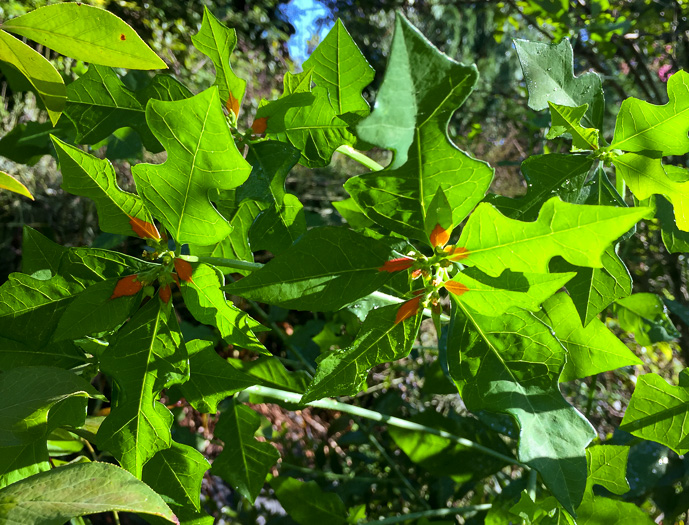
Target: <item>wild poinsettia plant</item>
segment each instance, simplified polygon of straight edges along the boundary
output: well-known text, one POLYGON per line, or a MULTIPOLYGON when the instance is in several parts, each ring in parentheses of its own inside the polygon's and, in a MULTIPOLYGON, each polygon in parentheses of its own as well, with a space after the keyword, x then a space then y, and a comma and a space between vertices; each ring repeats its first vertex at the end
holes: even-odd
MULTIPOLYGON (((250 391, 253 400, 277 400, 296 410, 308 405, 330 408, 438 437, 493 461, 484 478, 510 465, 525 483, 515 493, 477 507, 491 523, 606 523, 601 515, 632 523, 651 523, 638 507, 614 497, 628 490, 625 471, 629 447, 599 442, 591 423, 562 396, 558 384, 641 362, 597 316, 616 302, 621 322, 653 342, 641 312, 658 307, 656 296, 631 295, 631 278, 616 249, 641 219, 653 216, 652 201, 629 207, 624 198, 626 184, 639 201, 661 194, 672 206, 661 223, 669 250, 683 251, 689 235, 685 211, 689 175, 683 167, 664 165, 663 157, 689 153, 686 72, 670 77, 665 107, 629 98, 619 110, 611 144, 603 136, 604 95, 598 75, 573 76, 571 44, 516 43, 533 110, 550 109, 552 124, 547 137, 571 137, 571 152, 530 156, 521 165, 530 189, 516 200, 488 193, 495 170, 455 146, 446 133, 451 116, 467 101, 478 81, 478 68, 458 63, 439 52, 401 15, 397 17, 387 69, 372 112, 361 91, 373 80, 373 71, 339 20, 297 74, 285 73, 283 94, 275 100, 262 100, 248 130, 240 126, 246 84, 230 66, 237 35, 207 11, 193 43, 215 65, 215 85, 195 95, 171 76, 159 74, 143 89, 130 90, 111 67, 158 68, 162 63, 123 21, 102 10, 80 4, 58 4, 4 22, 0 36, 0 60, 11 63, 31 81, 56 127, 52 139, 66 191, 94 200, 102 232, 145 239, 147 248, 139 258, 100 248, 59 246, 30 228, 24 228, 22 270, 0 286, 0 518, 17 523, 58 523, 90 513, 121 510, 141 513, 150 522, 213 523, 200 504, 201 481, 208 469, 253 504, 280 455, 274 445, 254 439, 261 418, 235 394, 250 391), (328 399, 362 392, 372 367, 408 356, 426 315, 433 319, 440 342, 440 365, 468 409, 484 426, 481 434, 418 424, 328 399), (341 348, 324 352, 302 372, 286 368, 263 344, 264 325, 233 304, 228 295, 285 309, 315 312, 356 311, 359 321, 354 339, 341 348), (338 150, 368 169, 343 185, 352 198, 335 204, 347 225, 308 228, 302 203, 284 187, 293 166, 324 167, 338 150), (111 163, 84 150, 124 126, 135 129, 147 151, 168 153, 162 164, 138 163, 131 168, 137 194, 120 189, 111 163), (219 415, 213 435, 225 445, 211 464, 195 447, 172 439, 173 412, 159 399, 169 391, 201 414, 219 415), (220 358, 214 342, 183 336, 179 322, 183 308, 201 324, 213 326, 226 344, 261 355, 250 364, 220 358), (12 32, 89 63, 89 70, 69 85, 12 32), (67 442, 118 463, 125 470, 86 458, 64 465, 54 457, 56 436, 62 431, 67 442), (385 169, 359 151, 374 146, 393 152, 385 169), (98 415, 86 411, 89 399, 110 403, 110 409, 98 415), (254 261, 253 254, 262 249, 274 255, 265 265, 254 261), (95 376, 106 376, 109 388, 98 390, 90 384, 95 376), (61 132, 64 121, 74 128, 71 141, 61 132)), ((621 426, 635 436, 664 444, 679 454, 686 452, 687 385, 671 386, 652 373, 641 378, 621 426)), ((325 515, 339 523, 354 523, 365 516, 317 486, 278 475, 270 484, 295 522, 314 523, 325 515)))

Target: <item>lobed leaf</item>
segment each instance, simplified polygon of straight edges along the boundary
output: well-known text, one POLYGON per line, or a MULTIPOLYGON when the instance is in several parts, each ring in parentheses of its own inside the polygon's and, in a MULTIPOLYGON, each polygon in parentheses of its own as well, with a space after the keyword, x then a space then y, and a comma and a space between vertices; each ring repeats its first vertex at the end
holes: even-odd
POLYGON ((490 275, 498 276, 505 268, 518 272, 530 272, 547 273, 549 260, 557 254, 576 266, 602 267, 602 254, 608 246, 647 214, 647 208, 622 208, 607 206, 576 205, 563 202, 557 197, 553 197, 543 205, 536 221, 531 223, 516 221, 505 217, 488 203, 482 203, 470 217, 457 244, 468 250, 468 257, 462 261, 465 265, 475 266, 490 275))
POLYGON ((572 137, 572 141, 573 150, 595 150, 599 148, 599 130, 595 128, 584 128, 580 123, 586 112, 588 104, 576 107, 572 107, 561 105, 548 101, 551 115, 551 128, 545 138, 551 139, 555 138, 565 133, 569 133, 572 137))
POLYGON ((211 204, 208 193, 212 190, 231 190, 246 181, 251 169, 235 145, 220 103, 217 88, 211 88, 189 99, 171 102, 150 100, 146 109, 146 118, 152 132, 165 148, 168 154, 167 161, 160 165, 138 164, 131 169, 139 192, 148 209, 158 218, 177 242, 201 245, 212 245, 227 237, 231 231, 231 226, 211 204))
POLYGON ((215 435, 225 443, 223 450, 213 463, 211 473, 219 476, 229 484, 252 504, 263 486, 266 477, 272 467, 280 456, 276 448, 268 443, 258 441, 253 437, 260 424, 260 416, 248 407, 238 403, 233 399, 228 408, 221 416, 215 428, 215 435))
POLYGON ((385 170, 348 179, 345 187, 356 203, 370 219, 395 232, 430 243, 428 236, 435 223, 428 229, 426 220, 437 192, 441 189, 452 211, 452 224, 459 224, 484 196, 492 180, 493 170, 486 163, 476 160, 457 148, 450 140, 447 134, 448 123, 454 111, 462 105, 475 86, 478 78, 476 66, 465 66, 450 59, 435 48, 402 16, 398 14, 386 75, 377 97, 374 112, 357 125, 357 132, 360 138, 375 145, 395 150, 394 160, 385 170))
POLYGON ((218 88, 221 101, 226 108, 237 116, 246 88, 246 81, 238 77, 232 69, 230 61, 231 55, 237 44, 236 30, 232 28, 228 28, 217 19, 205 5, 201 28, 197 34, 191 37, 193 45, 202 53, 210 58, 215 68, 216 76, 214 83, 218 88))
POLYGON ((614 134, 610 149, 618 149, 630 152, 639 152, 651 150, 659 152, 662 156, 675 155, 682 155, 689 152, 689 139, 687 135, 689 131, 689 74, 684 71, 679 71, 670 77, 667 83, 667 89, 669 101, 664 106, 654 105, 631 97, 623 101, 617 116, 614 134))

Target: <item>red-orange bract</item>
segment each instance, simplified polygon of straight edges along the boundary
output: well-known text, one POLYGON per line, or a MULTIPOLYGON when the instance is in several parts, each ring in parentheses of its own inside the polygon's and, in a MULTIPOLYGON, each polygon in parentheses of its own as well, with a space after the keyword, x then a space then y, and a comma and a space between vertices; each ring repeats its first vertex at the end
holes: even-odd
POLYGON ((251 128, 254 134, 262 134, 266 132, 267 128, 267 117, 262 117, 254 120, 252 124, 251 128))
POLYGON ((174 266, 178 277, 184 281, 188 282, 192 282, 192 275, 193 269, 190 263, 184 260, 175 257, 174 262, 174 266))
POLYGON ((127 276, 122 278, 118 281, 110 298, 112 299, 124 296, 132 296, 139 292, 143 287, 143 283, 137 280, 137 274, 127 276))
POLYGON ((450 281, 445 282, 443 286, 450 292, 456 296, 460 296, 468 291, 469 291, 468 287, 463 284, 459 282, 450 280, 450 281))
POLYGON ((239 100, 234 97, 232 93, 233 92, 229 92, 229 97, 226 103, 226 107, 228 111, 230 111, 234 113, 235 117, 238 117, 239 109, 239 100))
POLYGON ((469 252, 466 248, 462 247, 452 246, 454 247, 445 248, 446 253, 450 255, 449 259, 453 261, 457 261, 465 259, 469 256, 469 252))
POLYGON ((170 300, 171 296, 171 288, 169 284, 168 284, 161 286, 158 291, 159 296, 162 301, 167 304, 170 300))
POLYGON ((397 312, 395 320, 395 325, 417 314, 418 313, 422 296, 418 296, 402 304, 397 312))
POLYGON ((155 239, 160 240, 161 236, 155 225, 151 223, 142 220, 135 217, 130 217, 130 223, 131 227, 135 234, 142 238, 155 239))
POLYGON ((403 257, 386 261, 383 266, 378 268, 379 271, 394 272, 405 270, 409 268, 414 264, 415 260, 407 257, 403 257))

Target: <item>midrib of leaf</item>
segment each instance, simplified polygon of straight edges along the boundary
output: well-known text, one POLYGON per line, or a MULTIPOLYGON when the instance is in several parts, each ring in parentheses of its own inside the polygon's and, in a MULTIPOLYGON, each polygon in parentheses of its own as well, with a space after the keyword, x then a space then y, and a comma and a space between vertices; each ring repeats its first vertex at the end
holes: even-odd
MULTIPOLYGON (((676 118, 682 115, 689 110, 689 105, 688 107, 673 115, 664 120, 658 122, 640 131, 635 132, 633 135, 627 137, 620 142, 616 142, 610 145, 608 149, 610 150, 615 149, 623 149, 620 145, 639 136, 651 131, 657 127, 667 123, 676 118)), ((677 96, 675 99, 675 106, 676 104, 677 96)))
POLYGON ((567 130, 572 134, 575 134, 584 142, 592 147, 592 149, 598 149, 597 145, 593 144, 580 132, 579 128, 581 127, 579 123, 573 122, 566 117, 564 115, 558 108, 554 108, 551 105, 551 110, 554 109, 563 120, 568 123, 571 129, 567 130))
MULTIPOLYGON (((189 501, 194 502, 193 494, 188 491, 186 486, 178 474, 177 469, 166 459, 168 458, 163 457, 163 461, 167 466, 169 471, 173 473, 173 475, 178 484, 183 488, 185 494, 186 494, 189 501)), ((201 510, 194 504, 196 511, 201 510)))
MULTIPOLYGON (((187 203, 189 194, 189 189, 191 185, 198 153, 202 139, 204 135, 210 109, 213 105, 211 102, 206 109, 206 113, 203 121, 203 125, 201 131, 198 136, 197 144, 193 153, 187 150, 192 156, 192 162, 185 193, 184 194, 184 198, 178 222, 177 233, 181 232, 181 224, 186 212, 187 203)), ((212 98, 215 99, 215 95, 219 92, 215 91, 212 98)), ((173 130, 173 135, 177 138, 173 130)), ((182 142, 178 140, 178 143, 182 144, 182 142)), ((171 128, 167 126, 169 130, 171 128)))
MULTIPOLYGON (((218 37, 216 33, 214 24, 211 22, 209 24, 215 45, 219 55, 219 58, 222 59, 222 53, 219 51, 222 49, 221 44, 223 48, 226 42, 221 43, 218 41, 218 37)), ((229 93, 234 97, 234 92, 233 94, 229 82, 229 75, 223 74, 225 79, 225 83, 229 93)), ((223 64, 224 67, 227 64, 223 64)), ((216 73, 216 79, 217 77, 217 71, 216 73)))
MULTIPOLYGON (((564 88, 565 86, 556 81, 549 73, 551 72, 546 68, 545 70, 536 60, 535 67, 539 68, 543 72, 547 78, 551 79, 551 83, 558 87, 558 90, 562 92, 567 98, 567 104, 562 104, 569 106, 577 106, 579 105, 564 88)), ((586 126, 591 127, 595 127, 586 114, 584 114, 583 119, 585 120, 586 126)), ((571 81, 573 85, 577 79, 573 73, 566 72, 566 75, 571 73, 571 81)))

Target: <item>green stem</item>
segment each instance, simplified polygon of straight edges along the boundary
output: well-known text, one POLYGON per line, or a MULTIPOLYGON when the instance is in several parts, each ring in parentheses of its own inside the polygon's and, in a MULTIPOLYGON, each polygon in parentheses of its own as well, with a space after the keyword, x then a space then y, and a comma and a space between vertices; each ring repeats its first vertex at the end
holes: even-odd
POLYGON ((480 505, 477 505, 462 507, 442 509, 435 509, 386 518, 382 520, 373 520, 365 523, 362 525, 387 525, 405 522, 423 518, 431 518, 449 516, 468 514, 485 510, 489 510, 493 506, 490 504, 484 504, 480 505))
POLYGON ((201 257, 189 255, 179 255, 180 258, 189 262, 194 262, 210 264, 210 265, 226 267, 242 270, 254 271, 263 267, 264 264, 245 261, 231 259, 212 257, 201 257))
MULTIPOLYGON (((441 437, 463 446, 494 457, 512 465, 517 465, 528 468, 528 466, 511 457, 469 440, 444 431, 392 416, 388 416, 375 411, 339 402, 332 399, 320 399, 306 404, 314 407, 339 411, 400 428, 423 432, 441 437)), ((301 403, 301 394, 300 394, 258 385, 247 388, 244 391, 290 403, 301 403)))
POLYGON ((338 147, 336 151, 344 155, 349 157, 373 171, 380 171, 384 169, 384 167, 362 153, 354 149, 350 146, 346 145, 341 145, 343 146, 338 147))
POLYGON ((591 380, 589 387, 587 405, 586 404, 585 414, 588 419, 592 410, 595 397, 595 393, 598 379, 598 375, 594 375, 591 380))
POLYGON ((537 471, 532 469, 529 473, 529 478, 527 484, 527 492, 531 500, 535 502, 536 498, 537 486, 537 471))
POLYGON ((339 474, 331 472, 316 470, 312 468, 304 467, 286 462, 283 461, 280 463, 281 471, 285 469, 292 470, 310 475, 316 477, 321 477, 327 480, 355 480, 361 483, 396 483, 396 481, 384 478, 370 477, 365 477, 359 476, 354 473, 350 474, 339 474))

